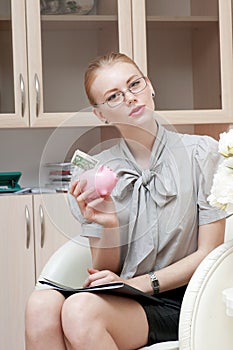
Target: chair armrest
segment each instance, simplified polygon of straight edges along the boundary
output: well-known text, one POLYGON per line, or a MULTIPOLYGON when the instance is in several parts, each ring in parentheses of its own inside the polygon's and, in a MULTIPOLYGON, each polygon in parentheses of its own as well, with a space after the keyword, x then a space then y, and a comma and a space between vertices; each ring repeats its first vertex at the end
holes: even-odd
POLYGON ((233 286, 233 276, 232 272, 233 260, 233 240, 222 244, 211 252, 201 263, 193 275, 189 283, 183 299, 181 310, 179 326, 179 334, 180 350, 197 350, 201 348, 208 350, 231 349, 233 341, 233 336, 231 319, 226 316, 224 304, 222 300, 222 291, 233 286))

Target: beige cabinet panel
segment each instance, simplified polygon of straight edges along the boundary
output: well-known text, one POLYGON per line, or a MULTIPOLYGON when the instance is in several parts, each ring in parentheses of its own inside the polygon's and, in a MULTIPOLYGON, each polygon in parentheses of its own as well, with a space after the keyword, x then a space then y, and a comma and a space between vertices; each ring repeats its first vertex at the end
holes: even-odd
POLYGON ((80 232, 80 224, 72 215, 69 207, 66 194, 42 194, 42 195, 33 195, 34 209, 35 244, 36 268, 36 278, 38 278, 39 274, 51 255, 63 244, 68 240, 76 237, 80 232))
POLYGON ((34 287, 35 281, 34 243, 33 228, 32 198, 29 194, 24 196, 0 196, 0 211, 1 215, 0 226, 1 237, 0 256, 0 281, 1 285, 0 292, 0 307, 1 311, 0 324, 0 349, 9 350, 15 349, 20 350, 24 350, 24 313, 26 302, 30 294, 34 287))

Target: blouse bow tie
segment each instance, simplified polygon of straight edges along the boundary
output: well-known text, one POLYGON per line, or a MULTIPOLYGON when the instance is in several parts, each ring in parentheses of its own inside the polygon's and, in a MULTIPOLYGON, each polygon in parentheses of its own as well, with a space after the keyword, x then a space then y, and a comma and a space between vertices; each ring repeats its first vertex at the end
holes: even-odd
POLYGON ((160 207, 162 207, 174 198, 173 197, 177 195, 177 191, 175 182, 173 177, 171 177, 171 173, 167 170, 165 165, 159 164, 152 170, 149 169, 141 171, 137 171, 136 169, 121 169, 117 172, 120 179, 117 189, 118 194, 117 197, 122 200, 133 185, 134 188, 132 196, 137 195, 138 191, 149 191, 152 198, 155 203, 160 207))
POLYGON ((162 161, 158 159, 158 152, 156 157, 155 157, 150 169, 144 170, 140 170, 136 163, 130 160, 129 156, 124 160, 131 163, 130 167, 122 168, 118 170, 119 180, 117 186, 117 199, 123 199, 128 193, 132 192, 131 203, 129 217, 128 242, 128 249, 122 271, 122 276, 129 278, 134 276, 138 266, 153 250, 156 258, 158 246, 158 209, 163 207, 177 196, 177 190, 172 168, 172 162, 167 159, 162 161))

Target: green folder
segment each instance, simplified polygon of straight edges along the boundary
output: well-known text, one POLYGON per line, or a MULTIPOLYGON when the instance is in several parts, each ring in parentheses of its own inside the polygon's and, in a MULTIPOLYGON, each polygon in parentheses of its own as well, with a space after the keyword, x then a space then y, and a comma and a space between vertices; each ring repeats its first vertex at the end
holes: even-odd
POLYGON ((0 172, 0 193, 16 192, 17 191, 21 190, 21 188, 18 182, 22 174, 21 172, 0 172))

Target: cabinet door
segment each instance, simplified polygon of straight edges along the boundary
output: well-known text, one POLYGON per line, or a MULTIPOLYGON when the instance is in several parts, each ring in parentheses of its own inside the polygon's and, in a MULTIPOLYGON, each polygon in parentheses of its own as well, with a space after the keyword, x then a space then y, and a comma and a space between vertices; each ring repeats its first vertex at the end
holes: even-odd
POLYGON ((93 1, 94 6, 89 13, 84 15, 78 14, 40 14, 40 0, 26 0, 27 6, 27 24, 29 72, 30 110, 31 126, 56 126, 65 122, 65 125, 98 125, 99 121, 89 112, 76 113, 88 107, 89 103, 86 98, 83 85, 83 76, 88 62, 96 56, 112 51, 122 50, 132 56, 131 13, 131 0, 99 0, 93 1))
POLYGON ((28 102, 27 64, 26 39, 25 10, 25 0, 9 1, 11 0, 1 0, 0 5, 0 89, 0 127, 23 127, 29 125, 28 102))
MULTIPOLYGON (((45 194, 41 195, 34 195, 34 212, 35 234, 36 269, 36 276, 37 279, 42 269, 52 254, 64 243, 71 239, 76 239, 75 237, 79 235, 80 231, 80 224, 71 213, 66 194, 45 194)), ((80 238, 76 238, 79 242, 83 239, 80 238)))
POLYGON ((133 36, 134 58, 149 76, 156 91, 156 108, 169 122, 177 124, 229 123, 233 121, 232 88, 232 34, 231 11, 231 0, 220 1, 216 0, 137 0, 132 2, 133 24, 133 36))
POLYGON ((24 341, 24 317, 26 302, 35 285, 34 252, 33 221, 32 206, 32 196, 0 196, 0 211, 1 215, 0 226, 1 237, 0 256, 0 265, 1 269, 0 278, 0 307, 1 311, 0 326, 0 349, 9 350, 15 349, 20 350, 25 350, 24 341))

